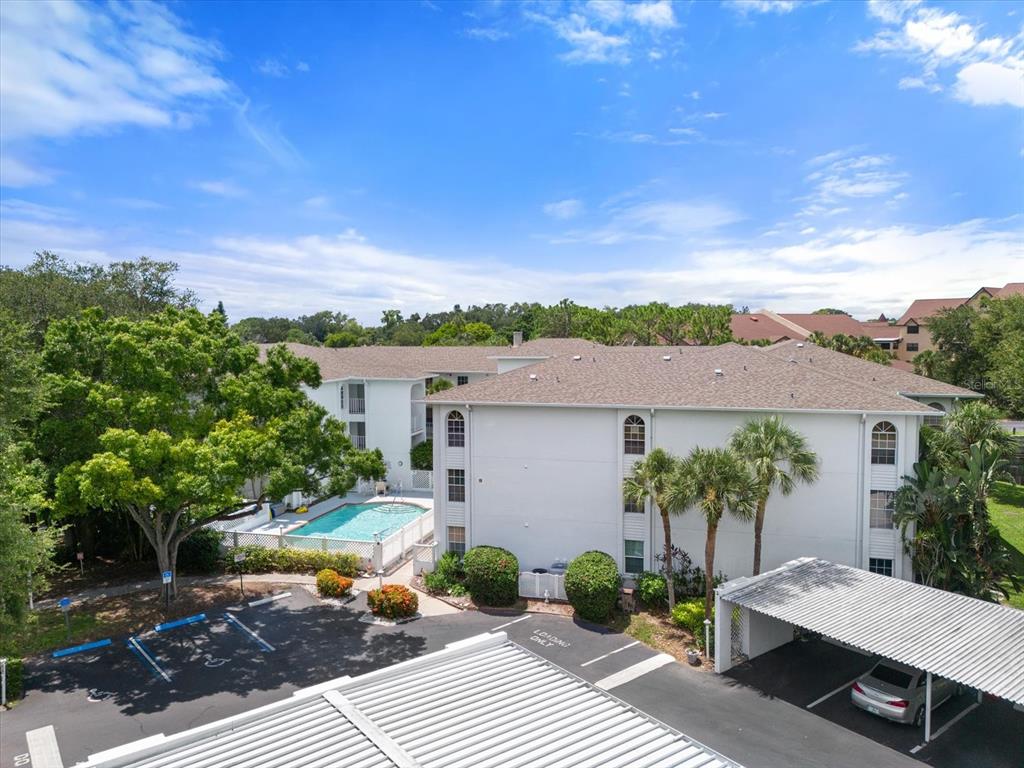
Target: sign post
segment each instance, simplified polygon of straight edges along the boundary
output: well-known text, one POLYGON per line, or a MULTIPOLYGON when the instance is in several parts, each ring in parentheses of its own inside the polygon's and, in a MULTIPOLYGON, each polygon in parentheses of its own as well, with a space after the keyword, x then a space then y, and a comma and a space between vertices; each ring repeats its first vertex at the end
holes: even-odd
POLYGON ((170 596, 170 590, 169 586, 172 582, 173 576, 171 571, 164 571, 162 574, 162 584, 164 585, 165 599, 165 604, 167 608, 169 608, 170 596))
POLYGON ((78 561, 80 566, 80 572, 84 577, 84 552, 78 551, 76 555, 78 561))
POLYGON ((240 589, 241 594, 243 598, 245 597, 243 579, 243 571, 242 564, 246 558, 246 554, 243 552, 239 552, 234 555, 234 561, 238 570, 240 589))
POLYGON ((67 597, 64 597, 59 600, 59 605, 63 613, 66 629, 67 639, 71 640, 71 628, 69 615, 69 611, 71 603, 71 599, 67 597))

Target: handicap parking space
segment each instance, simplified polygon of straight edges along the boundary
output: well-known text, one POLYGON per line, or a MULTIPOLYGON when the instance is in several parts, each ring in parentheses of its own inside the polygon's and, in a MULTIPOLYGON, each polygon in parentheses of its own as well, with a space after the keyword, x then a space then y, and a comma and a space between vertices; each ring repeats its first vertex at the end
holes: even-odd
POLYGON ((893 722, 871 714, 853 705, 850 693, 853 682, 874 666, 878 659, 819 639, 803 639, 789 643, 728 670, 726 676, 769 697, 781 699, 882 745, 933 765, 954 768, 978 768, 982 766, 1017 768, 1024 764, 1024 715, 998 702, 979 703, 975 691, 964 691, 932 711, 932 741, 924 744, 923 728, 893 722), (988 756, 988 761, 979 761, 979 751, 970 743, 975 740, 977 726, 988 730, 993 717, 1006 720, 1006 730, 990 732, 1001 736, 982 749, 988 756), (1003 734, 1023 734, 1006 739, 1003 734))

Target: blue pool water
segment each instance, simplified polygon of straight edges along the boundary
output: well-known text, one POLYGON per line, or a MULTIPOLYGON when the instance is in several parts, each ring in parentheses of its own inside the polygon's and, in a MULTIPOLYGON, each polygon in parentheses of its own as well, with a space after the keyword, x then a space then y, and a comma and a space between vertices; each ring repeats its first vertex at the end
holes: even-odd
POLYGON ((325 536, 349 540, 372 541, 376 532, 383 538, 425 513, 425 508, 401 503, 374 502, 362 504, 347 504, 335 510, 328 512, 293 531, 288 535, 307 536, 325 536))

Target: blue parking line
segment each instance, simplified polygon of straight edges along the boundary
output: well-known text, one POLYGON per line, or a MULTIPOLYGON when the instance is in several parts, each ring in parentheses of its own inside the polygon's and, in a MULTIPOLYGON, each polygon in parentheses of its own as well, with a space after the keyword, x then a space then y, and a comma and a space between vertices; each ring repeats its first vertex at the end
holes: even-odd
POLYGON ((111 645, 112 641, 110 638, 97 641, 91 642, 59 650, 52 653, 52 658, 58 658, 67 656, 81 652, 111 645))
POLYGON ((154 630, 157 632, 162 632, 182 626, 205 621, 207 617, 204 612, 190 617, 155 625, 154 630))
POLYGON ((141 659, 145 665, 149 667, 153 672, 163 678, 166 682, 170 682, 170 676, 157 662, 155 658, 147 648, 134 636, 130 636, 126 642, 127 647, 141 659))
POLYGON ((225 613, 224 615, 225 619, 248 635, 260 645, 264 650, 272 652, 276 649, 262 638, 253 630, 244 624, 231 614, 225 613))

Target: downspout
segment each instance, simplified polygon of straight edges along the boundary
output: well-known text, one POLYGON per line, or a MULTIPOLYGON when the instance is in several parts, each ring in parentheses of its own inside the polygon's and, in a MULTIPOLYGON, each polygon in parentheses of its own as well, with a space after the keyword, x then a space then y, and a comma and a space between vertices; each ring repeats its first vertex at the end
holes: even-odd
MULTIPOLYGON (((653 502, 649 501, 650 510, 648 515, 649 525, 648 540, 649 544, 645 553, 645 564, 653 571, 654 569, 655 533, 654 506, 653 502)), ((650 420, 651 424, 650 433, 650 450, 655 449, 655 408, 650 408, 650 420)))
POLYGON ((471 520, 474 507, 473 499, 475 485, 472 470, 472 462, 471 453, 475 442, 474 427, 474 420, 472 416, 472 407, 468 402, 465 406, 467 414, 467 427, 468 443, 464 448, 465 473, 467 486, 464 523, 465 531, 465 547, 467 552, 471 549, 472 535, 472 525, 471 520))
POLYGON ((864 554, 864 488, 867 481, 865 474, 865 453, 866 449, 865 442, 865 434, 867 414, 862 412, 860 422, 860 427, 858 435, 858 477, 857 500, 857 524, 856 547, 857 567, 863 567, 866 561, 864 554))

